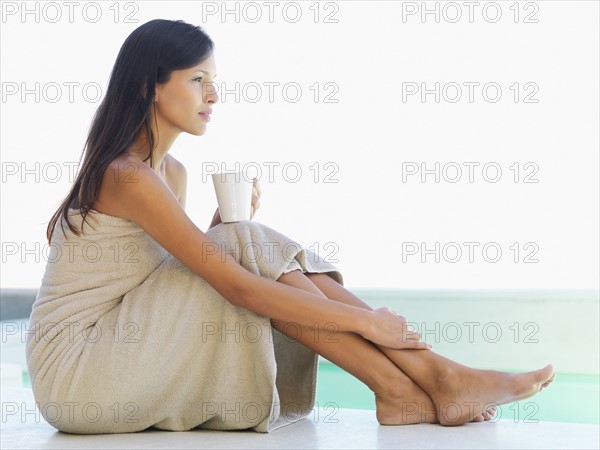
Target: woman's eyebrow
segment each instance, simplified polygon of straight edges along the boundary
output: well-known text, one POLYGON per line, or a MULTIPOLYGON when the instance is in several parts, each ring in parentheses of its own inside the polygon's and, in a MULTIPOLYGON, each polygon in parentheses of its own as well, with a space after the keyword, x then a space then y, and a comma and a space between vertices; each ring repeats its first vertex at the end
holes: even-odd
MULTIPOLYGON (((207 75, 210 75, 210 73, 206 71, 202 70, 198 70, 194 71, 194 73, 199 72, 201 72, 207 75)), ((212 77, 214 78, 218 75, 216 74, 212 77)))

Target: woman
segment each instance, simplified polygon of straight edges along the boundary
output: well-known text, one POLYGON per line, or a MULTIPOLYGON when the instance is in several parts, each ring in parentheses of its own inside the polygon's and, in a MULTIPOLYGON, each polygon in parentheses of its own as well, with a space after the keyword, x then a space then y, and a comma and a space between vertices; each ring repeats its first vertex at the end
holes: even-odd
MULTIPOLYGON (((555 377, 552 365, 527 373, 515 374, 469 368, 434 353, 419 334, 408 329, 405 318, 384 307, 375 310, 343 287, 342 277, 335 267, 300 246, 291 259, 282 254, 280 245, 295 242, 267 226, 248 221, 221 225, 218 210, 205 234, 185 214, 187 169, 167 152, 181 132, 202 136, 218 98, 212 83, 216 75, 213 42, 201 29, 180 21, 153 20, 137 28, 125 41, 117 58, 105 97, 97 112, 87 140, 85 158, 72 189, 48 224, 47 239, 56 243, 31 315, 26 358, 34 392, 44 418, 59 430, 75 433, 113 433, 137 431, 152 427, 168 430, 211 429, 245 429, 266 432, 306 416, 314 405, 317 353, 323 356, 364 382, 375 393, 377 421, 385 426, 426 422, 453 425, 492 419, 498 405, 530 397, 548 385, 555 377), (237 244, 263 246, 276 244, 274 256, 255 260, 226 250, 237 244), (239 326, 265 331, 275 342, 259 339, 226 340, 228 333, 239 333, 239 326), (136 257, 128 260, 119 252, 133 244, 136 257), (130 325, 137 339, 129 341, 122 336, 130 325), (71 223, 78 214, 82 219, 79 229, 71 223), (90 246, 102 255, 89 257, 90 246), (62 251, 76 249, 67 259, 62 251), (326 338, 334 325, 334 339, 326 338), (84 222, 94 230, 83 232, 84 222)), ((255 181, 252 216, 259 206, 260 188, 255 181)))

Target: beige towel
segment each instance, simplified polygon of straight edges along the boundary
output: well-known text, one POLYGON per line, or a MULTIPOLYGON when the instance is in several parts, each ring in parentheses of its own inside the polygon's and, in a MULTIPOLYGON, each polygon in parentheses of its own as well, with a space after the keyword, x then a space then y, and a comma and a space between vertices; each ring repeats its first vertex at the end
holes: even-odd
MULTIPOLYGON (((217 430, 249 429, 265 433, 305 418, 314 408, 318 355, 272 327, 268 318, 230 303, 200 277, 174 257, 132 221, 93 211, 87 216, 83 236, 77 238, 65 224, 66 241, 59 222, 55 228, 44 276, 31 314, 26 346, 27 365, 37 405, 44 419, 63 432, 83 434, 136 432, 151 427, 163 430, 183 431, 198 428, 217 430)), ((205 233, 252 273, 275 280, 283 273, 297 268, 307 272, 326 273, 342 285, 342 275, 335 267, 288 237, 255 220, 215 226, 205 233)), ((77 226, 82 224, 78 209, 68 212, 77 226)))

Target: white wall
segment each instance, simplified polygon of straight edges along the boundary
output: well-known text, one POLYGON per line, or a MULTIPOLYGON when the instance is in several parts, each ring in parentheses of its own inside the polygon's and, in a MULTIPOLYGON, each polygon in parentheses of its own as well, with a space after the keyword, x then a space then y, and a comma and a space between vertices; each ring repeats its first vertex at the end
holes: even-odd
POLYGON ((57 1, 63 16, 53 24, 57 9, 44 3, 28 3, 30 10, 37 4, 40 12, 21 17, 22 2, 3 2, 1 45, 2 109, 1 113, 2 205, 2 287, 38 287, 45 267, 45 226, 71 185, 66 163, 78 163, 91 119, 100 101, 85 100, 81 87, 96 82, 103 90, 122 42, 138 26, 154 18, 180 19, 202 26, 216 42, 217 84, 221 97, 204 137, 181 135, 170 151, 189 168, 188 215, 204 230, 217 206, 210 181, 203 176, 203 162, 257 164, 263 168, 261 208, 254 219, 285 233, 338 265, 349 288, 598 288, 598 122, 598 3, 590 2, 539 1, 519 4, 517 24, 511 2, 479 2, 470 24, 468 6, 463 3, 427 2, 428 9, 440 8, 439 24, 433 15, 408 14, 422 2, 351 2, 318 3, 319 17, 315 23, 313 2, 298 2, 303 18, 293 24, 294 10, 282 17, 282 7, 295 4, 281 1, 270 24, 266 3, 226 3, 246 15, 204 16, 202 6, 222 8, 223 2, 131 2, 127 10, 121 2, 117 24, 109 3, 98 3, 102 16, 94 23, 95 8, 81 1, 69 23, 69 7, 57 1), (461 259, 454 264, 455 248, 422 262, 419 254, 402 254, 412 242, 432 248, 454 242, 464 251, 461 259), (423 163, 446 169, 438 183, 431 174, 422 183, 418 175, 408 175, 407 165, 423 163), (430 93, 423 102, 418 94, 403 98, 403 91, 423 83, 428 90, 440 83, 440 102, 430 93), (296 82, 303 92, 296 103, 283 98, 281 87, 296 82), (282 169, 286 163, 302 168, 302 177, 293 183, 282 169), (494 167, 501 167, 502 177, 495 183, 485 180, 481 167, 491 162, 487 176, 495 177, 494 167), (494 85, 501 88, 501 98, 495 102, 484 98, 481 87, 489 83, 488 96, 495 96, 494 85), (270 103, 266 85, 270 82, 280 83, 270 103), (40 99, 31 94, 21 98, 21 88, 34 90, 37 82, 40 99), (266 169, 269 162, 280 162, 270 181, 266 169), (465 242, 478 243, 471 263, 465 242), (464 169, 462 179, 452 184, 456 165, 464 169), (254 83, 263 89, 261 101, 254 102, 254 83), (463 87, 462 98, 452 103, 456 85, 463 87), (499 262, 491 263, 495 246, 503 252, 499 262), (471 183, 465 163, 477 164, 471 183), (468 82, 479 83, 469 102, 468 82), (240 98, 222 92, 237 85, 240 98), (62 88, 62 97, 54 103, 55 84, 62 88), (78 83, 70 102, 67 83, 78 83), (487 261, 480 249, 491 242, 487 261), (493 24, 497 4, 503 16, 493 24), (334 183, 323 181, 325 175, 333 172, 334 183), (517 182, 513 180, 515 163, 520 168, 517 182), (463 18, 451 24, 457 12, 459 7, 463 18), (264 18, 251 24, 257 10, 264 18), (316 162, 321 179, 313 180, 316 162), (524 182, 528 173, 538 183, 524 182), (520 248, 516 263, 514 242, 520 248), (129 13, 135 23, 124 23, 129 13), (528 255, 539 262, 525 262, 528 255))

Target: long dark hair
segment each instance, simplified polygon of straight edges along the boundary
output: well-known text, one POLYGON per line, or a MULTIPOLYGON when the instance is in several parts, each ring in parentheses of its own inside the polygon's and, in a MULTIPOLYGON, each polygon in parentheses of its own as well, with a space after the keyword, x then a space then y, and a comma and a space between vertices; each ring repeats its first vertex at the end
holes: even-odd
POLYGON ((144 129, 147 134, 148 147, 150 164, 153 168, 152 154, 157 137, 153 135, 151 127, 151 112, 157 83, 167 83, 172 71, 191 68, 211 56, 214 48, 214 43, 201 27, 190 25, 181 20, 174 21, 161 19, 154 19, 138 27, 127 37, 120 50, 111 74, 106 94, 94 116, 84 148, 85 157, 82 164, 80 159, 79 171, 71 190, 52 217, 47 228, 47 237, 49 245, 57 221, 62 216, 71 231, 77 235, 82 235, 69 221, 69 209, 76 204, 84 221, 99 193, 104 173, 111 162, 131 146, 140 130, 144 129))

